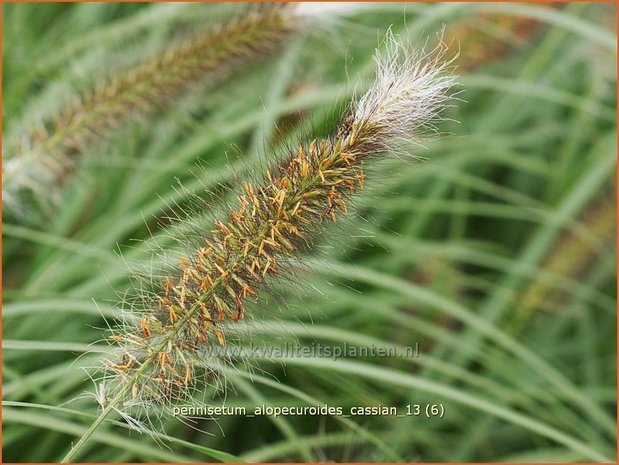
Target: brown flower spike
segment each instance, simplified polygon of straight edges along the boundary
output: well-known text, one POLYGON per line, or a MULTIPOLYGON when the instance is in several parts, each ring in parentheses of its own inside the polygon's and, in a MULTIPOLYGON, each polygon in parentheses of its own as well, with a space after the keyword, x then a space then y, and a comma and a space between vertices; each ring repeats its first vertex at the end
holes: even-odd
POLYGON ((454 77, 442 74, 448 64, 441 62, 441 49, 430 56, 403 58, 397 45, 392 39, 390 52, 384 58, 377 58, 377 79, 367 94, 351 107, 332 137, 300 145, 283 163, 268 171, 260 185, 246 184, 238 195, 238 208, 228 214, 224 222, 220 220, 190 257, 180 259, 177 273, 164 278, 154 299, 131 330, 110 337, 122 345, 119 360, 108 361, 102 383, 106 384, 103 407, 117 409, 126 406, 165 402, 184 397, 195 383, 197 366, 204 365, 204 350, 212 345, 225 346, 227 337, 225 326, 245 318, 247 300, 257 298, 259 289, 264 289, 271 277, 281 275, 283 263, 311 247, 313 238, 323 223, 333 221, 346 210, 350 196, 364 187, 364 164, 373 157, 398 150, 404 141, 416 140, 420 130, 428 126, 443 108, 454 77))
POLYGON ((63 108, 43 127, 32 129, 3 160, 3 200, 8 210, 18 213, 23 206, 22 198, 26 192, 31 192, 35 201, 45 204, 53 200, 50 195, 69 172, 77 158, 88 151, 93 143, 103 140, 127 123, 154 112, 198 82, 216 83, 252 59, 272 53, 294 32, 300 29, 309 19, 297 13, 293 6, 271 4, 258 7, 178 44, 172 45, 148 60, 122 72, 110 76, 97 87, 87 91, 72 104, 63 108))
MULTIPOLYGON (((561 235, 543 262, 543 269, 546 273, 576 280, 581 278, 596 265, 602 253, 612 250, 616 236, 615 200, 616 196, 615 191, 611 184, 601 196, 594 197, 585 207, 580 217, 580 221, 594 237, 598 241, 596 245, 571 231, 567 231, 561 235)), ((540 279, 534 279, 519 297, 519 311, 514 317, 511 329, 513 333, 518 333, 529 323, 537 310, 560 311, 565 307, 564 302, 566 294, 551 281, 540 279)))
POLYGON ((385 59, 377 60, 378 72, 376 83, 343 120, 333 137, 299 146, 283 164, 267 172, 262 185, 246 184, 238 197, 238 208, 230 213, 225 221, 216 221, 216 227, 191 257, 181 259, 177 275, 165 277, 150 310, 143 314, 133 331, 111 337, 124 345, 120 361, 107 361, 111 377, 120 381, 115 387, 130 403, 161 402, 184 396, 193 383, 196 362, 204 348, 212 344, 226 345, 225 323, 244 319, 247 300, 257 296, 257 290, 265 287, 268 276, 280 274, 280 264, 310 246, 318 226, 326 221, 335 221, 338 214, 346 211, 348 198, 364 186, 364 163, 373 156, 392 151, 433 120, 442 106, 454 78, 439 75, 445 65, 440 62, 440 54, 433 59, 408 59, 401 64, 393 52, 385 59))
POLYGON ((65 456, 63 462, 73 460, 107 416, 113 412, 123 417, 133 428, 141 429, 141 423, 126 410, 131 407, 141 408, 186 397, 196 384, 196 370, 209 368, 204 356, 209 345, 226 345, 225 324, 232 325, 245 316, 247 299, 257 299, 257 290, 267 284, 270 277, 282 274, 282 262, 296 256, 300 250, 310 247, 322 223, 335 220, 338 214, 345 213, 348 199, 365 184, 364 164, 375 156, 399 151, 405 141, 417 141, 421 130, 429 128, 445 106, 454 77, 444 73, 450 64, 442 59, 446 50, 441 46, 426 56, 407 55, 390 34, 387 54, 376 57, 376 80, 369 90, 349 111, 331 137, 301 145, 291 153, 286 161, 268 172, 260 185, 247 184, 238 196, 238 208, 230 212, 189 256, 181 259, 177 272, 164 278, 154 298, 130 321, 135 323, 110 336, 110 342, 120 345, 120 354, 114 361, 107 358, 94 395, 102 408, 101 413, 65 456))
MULTIPOLYGON (((469 73, 485 65, 498 61, 503 58, 510 52, 510 48, 523 47, 542 26, 542 23, 530 17, 496 13, 479 13, 472 16, 468 16, 453 24, 445 30, 444 38, 445 42, 459 44, 460 46, 459 52, 458 67, 460 73, 469 73), (493 37, 480 28, 485 24, 491 24, 495 30, 503 31, 506 37, 510 38, 509 42, 504 38, 493 37)), ((555 4, 548 4, 548 8, 555 8, 555 4)))

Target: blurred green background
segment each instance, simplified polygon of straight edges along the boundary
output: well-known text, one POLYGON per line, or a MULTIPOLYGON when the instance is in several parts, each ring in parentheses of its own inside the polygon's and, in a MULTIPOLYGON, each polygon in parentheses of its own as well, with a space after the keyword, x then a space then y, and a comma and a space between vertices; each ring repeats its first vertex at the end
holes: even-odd
MULTIPOLYGON (((87 352, 103 338, 104 319, 116 316, 118 300, 131 289, 131 269, 158 265, 150 237, 165 245, 177 231, 166 227, 171 204, 187 209, 194 192, 209 191, 208 217, 234 199, 232 190, 301 137, 327 135, 337 124, 343 104, 367 87, 373 74, 372 55, 389 28, 414 46, 433 40, 444 27, 444 40, 460 51, 458 99, 438 127, 442 135, 409 150, 424 160, 392 159, 378 162, 368 172, 368 184, 345 221, 317 243, 322 254, 308 258, 298 286, 282 285, 282 310, 253 308, 253 338, 275 345, 293 341, 303 344, 406 346, 420 343, 420 358, 289 359, 287 363, 254 360, 226 376, 227 392, 206 392, 211 404, 252 407, 263 403, 276 406, 327 404, 345 407, 442 403, 444 418, 334 417, 225 418, 199 421, 197 430, 170 417, 152 424, 158 440, 111 423, 102 425, 80 457, 89 462, 128 461, 587 461, 616 460, 616 270, 615 266, 616 48, 615 5, 578 3, 557 6, 465 3, 350 4, 335 16, 286 41, 283 49, 213 88, 199 84, 163 110, 90 147, 63 186, 59 206, 39 221, 3 215, 3 457, 5 462, 58 461, 97 414, 97 404, 84 393, 94 389, 83 368, 96 366, 101 355, 87 352)), ((244 4, 4 4, 3 9, 3 124, 5 157, 9 142, 71 101, 69 97, 165 48, 168 43, 247 9, 244 4)))

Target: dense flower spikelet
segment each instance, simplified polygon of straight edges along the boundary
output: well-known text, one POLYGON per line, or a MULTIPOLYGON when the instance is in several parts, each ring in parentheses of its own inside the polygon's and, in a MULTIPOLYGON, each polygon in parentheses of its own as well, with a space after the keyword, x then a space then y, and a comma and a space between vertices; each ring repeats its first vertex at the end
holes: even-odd
POLYGON ((392 45, 391 52, 377 62, 377 79, 370 91, 351 107, 332 137, 299 145, 282 164, 268 171, 260 184, 246 184, 238 195, 238 208, 229 213, 225 221, 219 221, 191 256, 181 259, 177 275, 165 277, 150 310, 143 314, 133 332, 112 336, 123 343, 121 361, 108 362, 112 377, 120 379, 116 389, 131 402, 157 402, 182 397, 194 382, 196 366, 205 348, 214 345, 225 346, 227 339, 225 325, 244 318, 248 300, 257 298, 259 289, 266 287, 271 276, 281 275, 283 263, 309 248, 321 224, 336 220, 338 215, 346 212, 349 198, 365 184, 364 164, 372 157, 398 149, 403 141, 413 139, 439 114, 454 77, 440 75, 445 68, 440 55, 402 59, 397 45, 392 45))
POLYGON ((34 129, 5 157, 3 168, 3 192, 5 207, 16 210, 25 191, 33 192, 36 200, 46 204, 54 187, 65 177, 79 155, 87 152, 93 143, 102 140, 125 123, 155 111, 197 82, 214 83, 253 58, 274 51, 289 35, 303 24, 304 20, 294 13, 294 9, 287 5, 263 5, 201 34, 174 45, 135 67, 111 76, 97 87, 88 91, 74 103, 62 109, 46 126, 34 129))

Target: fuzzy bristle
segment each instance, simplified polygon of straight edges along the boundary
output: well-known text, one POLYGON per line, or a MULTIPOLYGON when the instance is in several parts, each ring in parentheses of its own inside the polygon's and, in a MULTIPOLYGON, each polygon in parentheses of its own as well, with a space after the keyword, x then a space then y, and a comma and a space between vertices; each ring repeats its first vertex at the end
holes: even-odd
POLYGON ((417 141, 423 130, 436 118, 448 98, 448 90, 454 81, 453 76, 439 74, 446 69, 440 55, 407 57, 392 38, 389 54, 377 59, 377 80, 357 105, 352 105, 332 137, 299 145, 283 163, 268 171, 260 184, 246 184, 238 196, 238 207, 229 213, 225 221, 216 221, 215 227, 189 257, 181 259, 176 274, 165 277, 134 329, 113 338, 121 344, 121 360, 107 365, 106 379, 115 377, 118 382, 109 394, 113 398, 121 398, 129 403, 164 402, 183 397, 196 380, 195 371, 204 359, 201 355, 210 346, 227 344, 226 326, 244 318, 248 301, 257 298, 259 290, 266 289, 271 277, 282 276, 283 264, 311 247, 316 234, 324 223, 336 221, 338 216, 346 213, 350 197, 365 186, 364 164, 373 157, 398 150, 403 141, 417 141))

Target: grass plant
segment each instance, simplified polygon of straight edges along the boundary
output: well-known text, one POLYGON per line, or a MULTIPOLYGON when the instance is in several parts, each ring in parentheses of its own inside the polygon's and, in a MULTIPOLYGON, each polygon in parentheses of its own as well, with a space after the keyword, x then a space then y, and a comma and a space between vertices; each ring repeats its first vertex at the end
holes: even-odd
MULTIPOLYGON (((65 458, 92 462, 192 461, 616 461, 616 248, 611 227, 616 166, 616 23, 615 5, 598 3, 566 3, 561 9, 520 3, 438 3, 331 5, 309 34, 286 35, 277 52, 258 65, 231 72, 214 87, 198 85, 182 96, 170 96, 163 111, 133 112, 120 132, 105 130, 105 143, 81 143, 79 161, 55 189, 55 208, 45 217, 5 216, 3 221, 3 459, 7 462, 54 462, 65 458), (104 396, 91 378, 108 358, 108 395, 114 390, 124 349, 111 350, 107 339, 124 328, 113 324, 126 310, 124 323, 137 336, 178 325, 167 308, 150 305, 158 296, 174 300, 185 285, 186 300, 200 246, 214 251, 225 241, 244 270, 239 275, 251 290, 238 308, 224 285, 210 309, 222 308, 226 322, 213 322, 206 334, 213 348, 222 341, 246 349, 248 343, 283 348, 288 344, 400 348, 419 344, 420 357, 249 357, 216 367, 220 376, 200 380, 209 363, 191 366, 189 398, 179 400, 251 409, 263 404, 274 407, 340 405, 349 414, 351 407, 396 406, 403 413, 408 405, 442 404, 444 417, 409 416, 256 416, 222 415, 185 421, 165 413, 169 403, 151 401, 140 432, 118 414, 103 416, 93 392, 106 408, 119 393, 104 396), (380 39, 390 31, 415 49, 437 42, 435 32, 460 52, 457 89, 460 103, 445 110, 435 124, 440 136, 418 144, 401 144, 399 133, 382 135, 376 153, 396 143, 398 155, 364 160, 355 149, 349 172, 337 139, 350 141, 355 115, 366 115, 372 99, 358 100, 376 87, 373 55, 389 53, 380 39), (297 186, 311 178, 320 193, 306 211, 307 225, 246 254, 260 260, 253 280, 240 245, 231 243, 247 234, 250 204, 263 202, 255 218, 263 225, 284 210, 291 216, 293 198, 279 193, 286 178, 297 186), (317 170, 326 154, 347 169, 324 181, 352 180, 354 196, 348 187, 326 192, 317 170), (136 281, 134 270, 154 273, 152 282, 136 281), (351 118, 341 117, 349 101, 359 102, 351 118)), ((20 137, 106 75, 158 56, 177 41, 244 13, 246 4, 3 4, 3 109, 6 158, 20 137)), ((168 378, 177 382, 187 379, 186 367, 171 349, 168 378)), ((14 204, 24 211, 36 211, 28 198, 3 197, 6 214, 14 204)), ((235 296, 245 288, 239 282, 227 284, 235 296)), ((133 401, 133 387, 127 387, 121 402, 133 401)), ((3 190, 12 182, 4 165, 3 190)), ((114 406, 131 414, 140 406, 114 406)))

